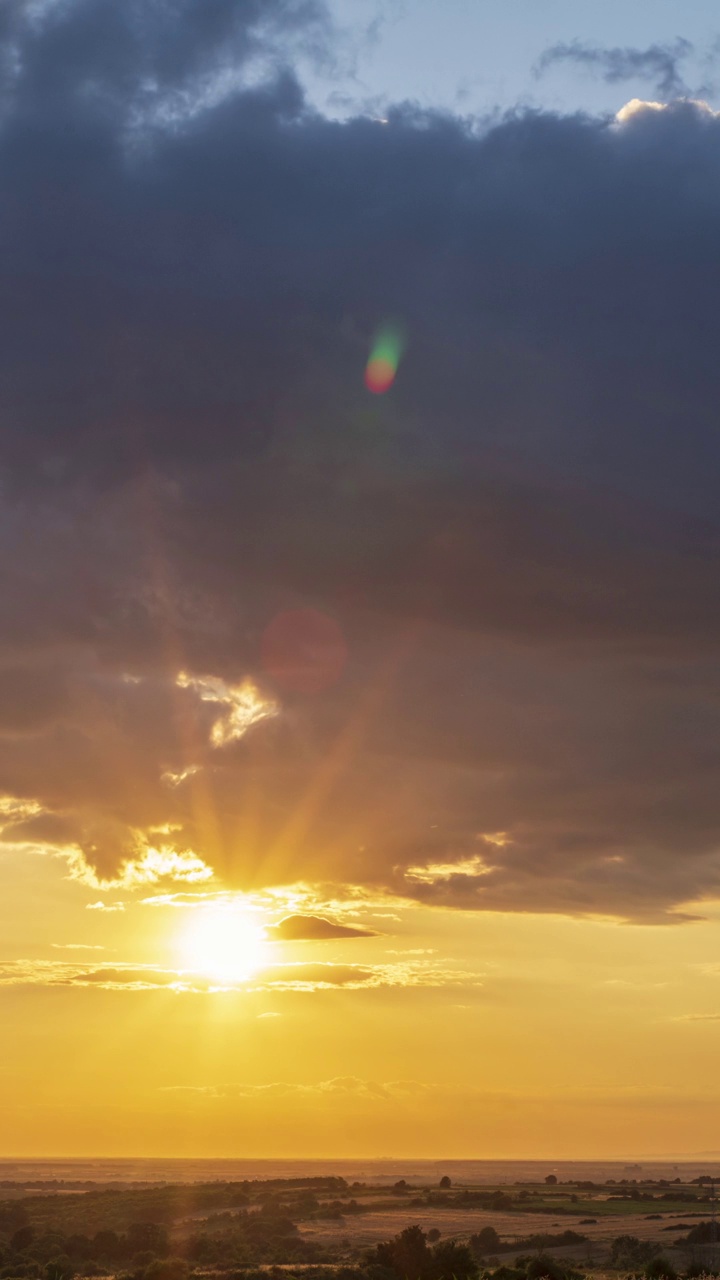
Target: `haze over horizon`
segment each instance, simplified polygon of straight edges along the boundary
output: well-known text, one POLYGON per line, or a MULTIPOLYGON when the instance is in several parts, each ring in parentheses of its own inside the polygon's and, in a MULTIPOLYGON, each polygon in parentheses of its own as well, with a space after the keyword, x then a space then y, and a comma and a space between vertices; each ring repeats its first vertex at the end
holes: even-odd
POLYGON ((0 364, 0 1080, 8 1105, 0 1126, 0 1158, 108 1157, 421 1158, 440 1144, 446 1158, 610 1160, 704 1149, 719 1131, 720 891, 719 508, 720 24, 706 0, 573 4, 566 0, 416 0, 7 0, 0 12, 0 261, 4 285, 0 364))

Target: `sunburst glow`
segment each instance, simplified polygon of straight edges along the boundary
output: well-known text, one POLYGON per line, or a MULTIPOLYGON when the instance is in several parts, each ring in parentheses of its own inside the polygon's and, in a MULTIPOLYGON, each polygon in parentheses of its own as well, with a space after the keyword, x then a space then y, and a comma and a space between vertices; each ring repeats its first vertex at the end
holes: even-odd
POLYGON ((246 911, 224 903, 193 912, 193 917, 180 940, 181 959, 183 966, 218 982, 229 983, 246 980, 269 962, 270 945, 264 930, 246 911))

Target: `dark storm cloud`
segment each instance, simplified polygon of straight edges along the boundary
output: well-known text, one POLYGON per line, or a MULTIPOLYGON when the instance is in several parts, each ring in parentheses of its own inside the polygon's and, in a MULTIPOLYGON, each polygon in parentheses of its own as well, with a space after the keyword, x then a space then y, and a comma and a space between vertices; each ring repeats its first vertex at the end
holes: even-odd
POLYGON ((605 48, 575 40, 568 43, 559 43, 545 50, 536 64, 535 73, 540 75, 558 63, 571 63, 598 73, 606 83, 613 84, 636 80, 652 84, 663 99, 703 94, 709 91, 707 85, 689 89, 680 66, 694 54, 693 44, 681 37, 670 44, 655 44, 643 49, 628 47, 605 48))
POLYGON ((328 122, 308 109, 289 57, 334 58, 330 27, 319 5, 283 3, 104 4, 78 1, 3 11, 0 248, 4 304, 0 328, 0 788, 10 797, 4 839, 78 851, 72 873, 112 882, 200 877, 204 858, 221 884, 252 889, 302 880, 334 896, 342 883, 463 908, 615 913, 649 920, 718 890, 720 727, 718 664, 720 525, 718 514, 720 120, 689 103, 628 111, 619 122, 527 114, 487 128, 404 105, 377 121, 328 122), (390 394, 372 398, 361 376, 373 332, 393 317, 406 331, 409 346, 390 394))

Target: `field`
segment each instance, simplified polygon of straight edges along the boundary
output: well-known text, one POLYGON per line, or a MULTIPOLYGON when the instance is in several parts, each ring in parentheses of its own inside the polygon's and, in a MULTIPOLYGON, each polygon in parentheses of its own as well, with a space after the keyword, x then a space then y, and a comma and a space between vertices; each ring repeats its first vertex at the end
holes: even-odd
POLYGON ((271 1268, 387 1280, 413 1280, 459 1280, 514 1265, 517 1254, 524 1258, 518 1273, 537 1280, 538 1260, 552 1255, 557 1272, 551 1280, 567 1280, 575 1272, 640 1273, 660 1255, 680 1272, 713 1268, 720 1249, 715 1243, 715 1189, 698 1179, 583 1183, 454 1184, 446 1177, 436 1184, 411 1184, 403 1178, 391 1187, 322 1176, 290 1179, 107 1187, 56 1182, 50 1185, 6 1182, 0 1194, 0 1280, 70 1280, 74 1276, 121 1276, 138 1280, 181 1280, 190 1274, 239 1276, 271 1268), (385 1246, 415 1226, 421 1230, 412 1237, 419 1260, 408 1262, 404 1245, 395 1250, 405 1261, 395 1263, 385 1246), (679 1244, 693 1229, 700 1239, 679 1244), (468 1248, 453 1253, 450 1241, 468 1248))

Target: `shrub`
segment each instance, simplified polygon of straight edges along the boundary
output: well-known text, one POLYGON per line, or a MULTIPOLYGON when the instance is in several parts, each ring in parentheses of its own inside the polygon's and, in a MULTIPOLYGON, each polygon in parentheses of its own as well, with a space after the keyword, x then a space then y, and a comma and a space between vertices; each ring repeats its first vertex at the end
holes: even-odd
POLYGON ((188 1272, 188 1263, 183 1259, 172 1257, 163 1259, 156 1259, 145 1268, 143 1280, 185 1280, 188 1272))
POLYGON ((530 1260, 526 1269, 527 1280, 566 1280, 566 1272, 562 1264, 552 1257, 541 1255, 530 1260))
POLYGON ((677 1272, 671 1263, 665 1257, 657 1257, 649 1261, 645 1269, 645 1275, 648 1280, 678 1280, 677 1272))
POLYGON ((611 1265, 626 1270, 632 1270, 639 1266, 643 1266, 652 1260, 658 1252, 658 1246, 646 1241, 640 1241, 636 1236, 624 1235, 615 1238, 612 1243, 611 1250, 611 1265))
POLYGON ((491 1226, 486 1226, 479 1232, 472 1235, 469 1240, 469 1246, 472 1252, 476 1257, 480 1257, 497 1252, 501 1245, 500 1238, 495 1228, 491 1226))

